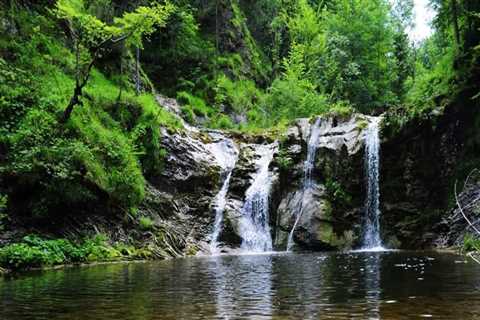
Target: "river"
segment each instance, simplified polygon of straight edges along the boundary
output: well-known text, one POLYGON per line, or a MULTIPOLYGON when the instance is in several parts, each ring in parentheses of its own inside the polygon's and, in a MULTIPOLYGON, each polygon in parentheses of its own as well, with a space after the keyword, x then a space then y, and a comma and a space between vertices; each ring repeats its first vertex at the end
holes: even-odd
POLYGON ((144 263, 115 264, 28 273, 14 278, 0 279, 0 319, 16 320, 25 319, 67 319, 71 320, 132 319, 410 319, 426 318, 443 319, 480 319, 480 266, 465 257, 449 253, 397 251, 379 252, 311 253, 271 253, 252 255, 196 257, 144 263))

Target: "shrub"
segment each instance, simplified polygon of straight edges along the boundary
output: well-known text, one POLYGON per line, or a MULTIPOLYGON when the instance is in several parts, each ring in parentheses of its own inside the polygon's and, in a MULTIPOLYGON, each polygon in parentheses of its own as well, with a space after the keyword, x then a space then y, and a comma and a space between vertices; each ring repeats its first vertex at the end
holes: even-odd
POLYGON ((325 184, 327 193, 330 197, 330 198, 334 200, 342 203, 347 204, 351 203, 352 200, 350 195, 344 190, 342 184, 332 179, 328 178, 325 184))
POLYGON ((479 238, 474 236, 471 234, 466 234, 464 238, 463 247, 463 248, 466 252, 475 251, 480 251, 480 240, 479 238))
POLYGON ((293 165, 293 160, 292 158, 288 156, 287 152, 283 149, 280 149, 280 151, 278 153, 276 160, 278 164, 280 169, 284 171, 287 171, 291 169, 293 165))
POLYGON ((214 128, 215 129, 233 129, 235 128, 235 124, 234 124, 229 116, 222 114, 215 118, 210 122, 210 127, 214 128))
POLYGON ((222 74, 217 80, 215 91, 215 100, 218 105, 226 105, 238 113, 244 113, 255 108, 258 103, 263 99, 263 92, 257 88, 254 81, 250 80, 242 79, 234 81, 222 74))
POLYGON ((213 115, 214 109, 208 106, 205 101, 201 98, 184 91, 180 91, 182 92, 177 93, 177 98, 179 102, 185 106, 189 106, 194 115, 201 117, 208 117, 213 115))
POLYGON ((351 115, 355 110, 349 102, 345 101, 339 101, 330 106, 328 110, 328 114, 329 114, 342 117, 347 117, 351 115))
POLYGON ((30 235, 23 238, 22 242, 8 245, 0 249, 0 267, 16 270, 57 265, 62 264, 101 261, 109 261, 116 260, 122 257, 132 255, 131 251, 119 250, 107 243, 107 239, 105 235, 96 235, 95 237, 84 240, 83 243, 77 244, 65 239, 46 240, 34 235, 30 235))

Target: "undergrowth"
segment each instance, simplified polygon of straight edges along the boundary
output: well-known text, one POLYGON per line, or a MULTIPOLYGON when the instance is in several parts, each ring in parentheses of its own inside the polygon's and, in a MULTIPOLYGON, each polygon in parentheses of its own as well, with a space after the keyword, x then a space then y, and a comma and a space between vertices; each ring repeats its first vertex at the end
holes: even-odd
POLYGON ((124 259, 144 259, 148 258, 152 255, 148 250, 135 248, 124 244, 118 244, 112 245, 108 243, 106 236, 100 234, 94 237, 86 239, 78 243, 63 239, 50 240, 41 238, 35 235, 29 235, 24 237, 21 242, 8 245, 0 249, 0 267, 14 271, 34 268, 49 267, 57 265, 93 262, 118 261, 124 259))

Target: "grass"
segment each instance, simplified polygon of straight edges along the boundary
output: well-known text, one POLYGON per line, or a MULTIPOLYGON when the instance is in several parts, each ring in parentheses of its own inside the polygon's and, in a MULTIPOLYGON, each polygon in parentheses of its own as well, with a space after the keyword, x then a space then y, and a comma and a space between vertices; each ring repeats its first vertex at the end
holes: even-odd
MULTIPOLYGON (((182 128, 179 119, 158 105, 152 93, 144 93, 137 96, 131 88, 125 88, 119 100, 120 88, 97 69, 93 69, 82 99, 82 104, 75 107, 69 122, 64 125, 58 122, 73 93, 74 85, 74 57, 62 40, 63 35, 59 34, 55 24, 44 16, 19 9, 14 15, 19 29, 15 37, 2 39, 3 50, 15 52, 13 60, 7 61, 0 59, 0 118, 6 125, 0 125, 1 139, 8 155, 5 162, 0 164, 0 172, 13 174, 32 188, 32 198, 25 200, 32 215, 47 215, 57 207, 68 206, 78 207, 99 199, 92 191, 92 185, 108 194, 107 202, 131 211, 143 200, 145 183, 144 175, 161 171, 165 153, 160 144, 161 139, 160 126, 176 130, 182 128)), ((11 188, 14 193, 17 187, 13 183, 11 188)))
POLYGON ((132 246, 121 244, 113 245, 109 244, 105 235, 100 234, 91 238, 87 238, 81 242, 76 243, 66 239, 44 239, 34 235, 30 235, 23 238, 21 242, 8 245, 0 249, 0 268, 16 271, 34 268, 41 268, 59 265, 69 264, 98 262, 117 261, 127 259, 143 259, 147 258, 152 254, 143 249, 137 249, 132 246))

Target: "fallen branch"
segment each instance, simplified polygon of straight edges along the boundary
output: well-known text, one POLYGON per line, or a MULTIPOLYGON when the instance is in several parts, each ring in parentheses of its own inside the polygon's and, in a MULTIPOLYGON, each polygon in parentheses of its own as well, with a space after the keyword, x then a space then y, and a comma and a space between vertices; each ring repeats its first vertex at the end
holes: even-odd
POLYGON ((473 260, 479 264, 480 264, 480 260, 473 255, 480 253, 478 252, 471 252, 467 254, 467 256, 473 259, 473 260))
MULTIPOLYGON (((456 203, 463 217, 470 227, 480 236, 480 231, 471 221, 467 216, 464 211, 464 208, 468 209, 470 207, 476 204, 480 199, 480 197, 478 197, 473 200, 469 203, 463 208, 462 207, 460 203, 457 191, 457 181, 456 181, 454 186, 454 190, 456 203)), ((471 252, 467 253, 468 254, 466 255, 479 264, 480 264, 480 258, 476 256, 480 254, 479 250, 471 252)), ((464 190, 468 188, 469 183, 469 179, 470 179, 473 173, 478 171, 479 170, 475 169, 470 172, 465 181, 464 186, 464 190)), ((477 220, 475 224, 478 222, 477 220)))
POLYGON ((459 201, 457 191, 457 181, 456 181, 454 186, 454 190, 456 203, 463 217, 467 222, 472 229, 480 236, 480 230, 475 227, 470 220, 466 215, 464 212, 462 207, 459 201))

